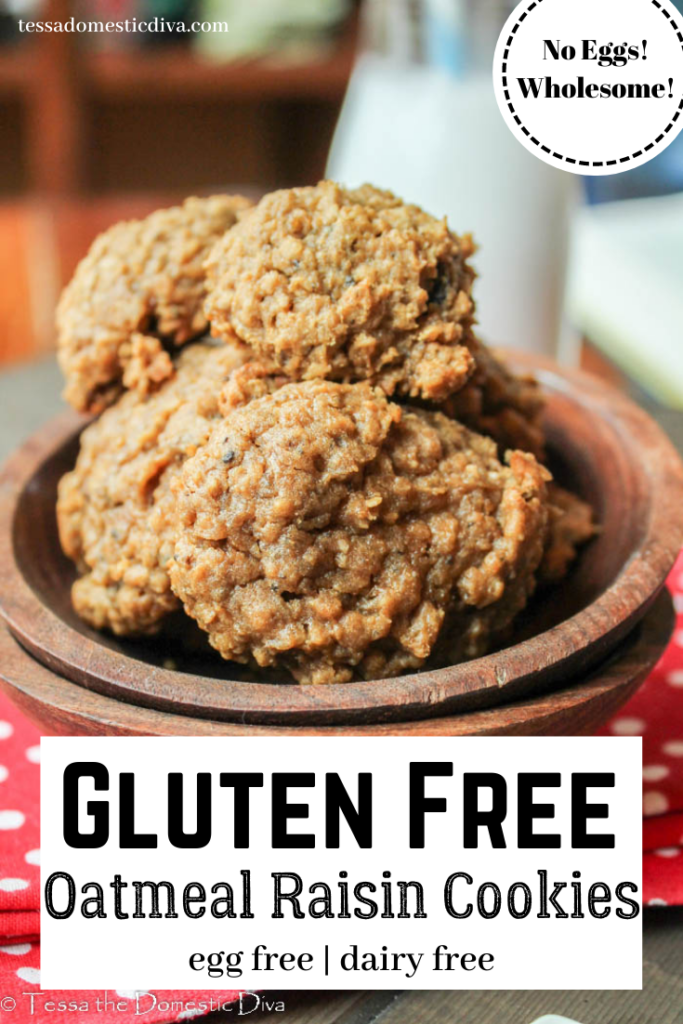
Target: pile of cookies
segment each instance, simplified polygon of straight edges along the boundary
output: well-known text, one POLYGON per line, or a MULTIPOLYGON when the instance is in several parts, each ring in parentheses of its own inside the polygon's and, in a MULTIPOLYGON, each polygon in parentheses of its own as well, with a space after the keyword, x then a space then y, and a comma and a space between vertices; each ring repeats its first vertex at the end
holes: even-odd
POLYGON ((67 381, 66 397, 76 409, 99 416, 83 431, 77 465, 61 480, 57 510, 61 544, 80 574, 73 586, 73 608, 92 627, 130 636, 154 634, 180 607, 197 622, 221 657, 257 667, 283 668, 299 683, 335 683, 392 676, 424 665, 473 658, 509 639, 513 623, 539 583, 560 580, 593 528, 591 509, 555 484, 544 462, 543 401, 535 381, 516 377, 474 334, 472 242, 418 208, 371 186, 349 191, 330 181, 267 195, 255 206, 239 196, 193 199, 140 221, 118 224, 97 239, 63 294, 58 311, 59 359, 67 381))

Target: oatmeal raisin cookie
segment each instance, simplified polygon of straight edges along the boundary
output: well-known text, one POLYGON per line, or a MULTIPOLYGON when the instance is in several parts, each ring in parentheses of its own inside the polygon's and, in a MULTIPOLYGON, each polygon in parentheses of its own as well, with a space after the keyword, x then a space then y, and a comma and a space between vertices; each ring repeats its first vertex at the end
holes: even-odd
POLYGON ((207 263, 210 290, 205 312, 217 337, 237 336, 254 350, 258 358, 294 380, 322 378, 338 381, 368 380, 388 393, 439 402, 463 386, 475 367, 469 346, 474 309, 471 294, 474 273, 467 260, 474 250, 470 237, 453 235, 444 221, 369 185, 351 191, 327 180, 315 186, 278 191, 265 196, 213 249, 207 263))
POLYGON ((147 399, 129 391, 82 433, 80 451, 75 468, 60 480, 57 513, 60 538, 64 552, 76 563, 80 575, 71 589, 74 608, 93 627, 124 635, 156 633, 164 616, 180 606, 169 585, 167 569, 175 538, 174 497, 170 487, 185 458, 193 454, 207 438, 212 421, 222 415, 221 391, 232 370, 245 362, 247 351, 235 346, 190 345, 180 356, 176 375, 147 399))
POLYGON ((77 410, 98 413, 110 404, 125 387, 146 392, 173 373, 173 364, 168 350, 206 332, 207 324, 203 309, 206 292, 203 263, 212 245, 234 224, 239 213, 251 204, 240 196, 217 196, 187 199, 182 206, 157 211, 144 219, 118 223, 99 236, 77 268, 69 285, 65 288, 57 310, 58 358, 66 380, 65 397, 77 410))
POLYGON ((172 481, 179 515, 174 558, 169 567, 172 588, 224 658, 287 668, 300 683, 330 683, 394 675, 424 663, 445 623, 467 617, 467 630, 474 636, 479 614, 488 620, 494 607, 498 621, 511 619, 530 595, 544 546, 548 516, 546 489, 549 474, 528 453, 510 452, 502 465, 494 442, 473 433, 442 414, 392 404, 379 387, 312 381, 287 385, 232 410, 172 481))

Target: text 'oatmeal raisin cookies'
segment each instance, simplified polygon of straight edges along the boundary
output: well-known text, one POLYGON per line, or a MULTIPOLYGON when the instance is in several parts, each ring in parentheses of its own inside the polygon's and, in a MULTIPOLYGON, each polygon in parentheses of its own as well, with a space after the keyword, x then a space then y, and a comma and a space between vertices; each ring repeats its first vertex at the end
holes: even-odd
POLYGON ((214 248, 207 262, 209 293, 206 309, 213 333, 219 337, 237 336, 254 350, 260 359, 295 381, 320 378, 349 382, 365 380, 393 394, 440 402, 463 386, 475 367, 468 347, 474 310, 471 294, 474 273, 467 261, 473 250, 471 238, 453 235, 446 222, 369 185, 350 191, 326 180, 315 186, 279 191, 265 196, 214 248))
POLYGON ((531 594, 547 530, 546 472, 529 453, 510 452, 508 466, 499 461, 495 444, 438 413, 398 406, 372 385, 316 381, 290 384, 234 409, 213 427, 210 438, 172 480, 179 519, 174 558, 169 567, 172 588, 224 658, 286 668, 300 683, 339 683, 356 677, 379 678, 420 666, 430 654, 445 620, 467 613, 475 618, 497 603, 504 611, 508 589, 513 593, 514 612, 520 609, 520 594, 531 594))
POLYGON ((98 236, 62 294, 57 313, 58 359, 66 380, 65 398, 78 410, 97 413, 112 403, 123 388, 136 388, 144 393, 172 374, 173 366, 168 350, 200 336, 208 327, 203 308, 206 295, 204 261, 212 245, 234 224, 239 213, 251 204, 241 196, 219 196, 187 199, 182 206, 159 210, 142 220, 122 221, 98 236))
POLYGON ((244 362, 248 351, 238 346, 196 344, 180 353, 176 374, 147 398, 129 391, 82 433, 76 467, 60 480, 57 510, 60 539, 64 553, 76 563, 80 575, 72 587, 72 602, 77 614, 95 628, 110 630, 119 635, 142 635, 157 632, 164 617, 180 606, 170 587, 167 570, 175 538, 174 497, 169 486, 184 462, 207 439, 212 421, 222 415, 222 390, 232 371, 244 362))

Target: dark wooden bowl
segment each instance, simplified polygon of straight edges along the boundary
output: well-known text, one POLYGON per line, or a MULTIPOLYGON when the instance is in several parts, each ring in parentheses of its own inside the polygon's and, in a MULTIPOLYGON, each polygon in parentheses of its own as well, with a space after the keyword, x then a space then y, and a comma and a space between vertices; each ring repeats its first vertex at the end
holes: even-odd
POLYGON ((683 542, 683 468, 671 444, 649 417, 622 394, 586 375, 526 357, 514 357, 518 368, 537 372, 548 395, 547 428, 552 464, 559 478, 592 501, 603 531, 587 548, 570 578, 550 596, 538 595, 519 627, 521 642, 476 661, 387 680, 316 687, 299 687, 273 675, 257 680, 194 643, 180 643, 176 627, 151 642, 120 640, 93 632, 73 613, 68 592, 74 571, 59 549, 54 512, 57 479, 73 464, 83 420, 68 414, 39 431, 8 463, 0 479, 0 570, 4 573, 0 609, 12 631, 35 657, 61 676, 106 696, 169 713, 246 723, 322 725, 410 720, 483 708, 560 688, 603 662, 652 606, 683 542), (166 667, 170 656, 178 668, 166 667))
POLYGON ((674 618, 672 601, 665 590, 652 608, 607 661, 584 680, 552 693, 485 710, 408 722, 360 725, 303 726, 249 725, 167 713, 115 700, 63 679, 30 656, 0 624, 0 687, 45 735, 102 735, 309 736, 388 736, 590 735, 615 714, 645 678, 660 657, 670 636, 674 618))

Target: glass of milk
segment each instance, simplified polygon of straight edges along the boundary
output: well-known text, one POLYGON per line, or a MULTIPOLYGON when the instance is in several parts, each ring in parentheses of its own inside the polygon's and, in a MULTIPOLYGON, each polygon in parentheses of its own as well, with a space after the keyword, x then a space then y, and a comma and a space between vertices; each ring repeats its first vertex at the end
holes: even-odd
POLYGON ((572 343, 562 319, 570 219, 578 194, 576 177, 548 166, 522 148, 505 126, 494 97, 491 69, 496 40, 512 5, 500 0, 366 0, 363 25, 363 46, 348 89, 328 161, 327 176, 352 187, 370 181, 420 205, 436 216, 445 216, 456 233, 472 232, 479 249, 473 261, 480 276, 474 287, 481 333, 488 342, 553 355, 572 343))

